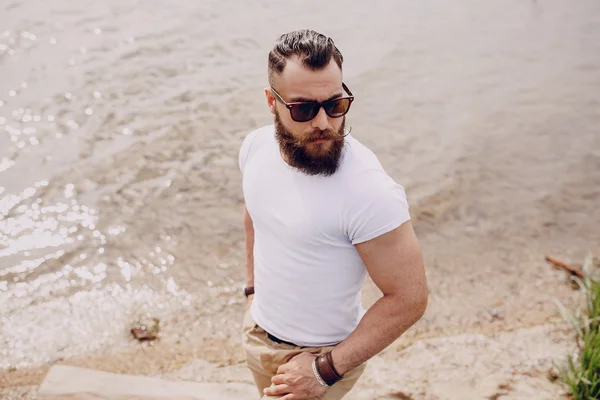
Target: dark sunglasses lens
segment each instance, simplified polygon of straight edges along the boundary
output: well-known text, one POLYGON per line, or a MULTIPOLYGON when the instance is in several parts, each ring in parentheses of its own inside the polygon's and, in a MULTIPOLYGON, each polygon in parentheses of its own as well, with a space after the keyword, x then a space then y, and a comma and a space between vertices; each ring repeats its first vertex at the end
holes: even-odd
POLYGON ((336 99, 329 101, 324 104, 324 108, 329 117, 336 118, 340 117, 344 115, 348 112, 351 103, 350 99, 344 98, 346 99, 336 99))
POLYGON ((304 122, 308 121, 312 119, 317 115, 318 111, 318 105, 311 103, 306 103, 302 104, 298 104, 294 105, 290 110, 291 115, 292 119, 298 122, 304 122))

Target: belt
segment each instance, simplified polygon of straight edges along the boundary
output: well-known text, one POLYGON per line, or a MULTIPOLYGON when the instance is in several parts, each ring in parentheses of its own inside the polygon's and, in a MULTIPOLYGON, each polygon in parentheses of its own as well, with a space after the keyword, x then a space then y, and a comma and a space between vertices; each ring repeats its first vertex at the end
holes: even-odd
POLYGON ((282 340, 271 334, 267 332, 267 335, 270 340, 279 344, 284 344, 293 346, 298 347, 302 347, 293 343, 282 340))
MULTIPOLYGON (((280 344, 284 344, 293 346, 301 348, 306 348, 306 346, 300 346, 294 343, 282 340, 271 334, 265 331, 266 332, 269 339, 274 342, 280 344)), ((256 324, 256 328, 260 326, 256 324)), ((338 342, 336 345, 339 344, 338 342)), ((261 329, 265 330, 262 328, 261 328, 261 329)))
MULTIPOLYGON (((298 347, 303 347, 298 345, 291 342, 285 341, 281 339, 280 339, 273 335, 265 331, 269 339, 274 342, 280 344, 284 344, 293 346, 298 347)), ((256 323, 256 327, 259 327, 258 323, 257 325, 256 323)), ((261 329, 265 330, 262 328, 261 328, 261 329)))

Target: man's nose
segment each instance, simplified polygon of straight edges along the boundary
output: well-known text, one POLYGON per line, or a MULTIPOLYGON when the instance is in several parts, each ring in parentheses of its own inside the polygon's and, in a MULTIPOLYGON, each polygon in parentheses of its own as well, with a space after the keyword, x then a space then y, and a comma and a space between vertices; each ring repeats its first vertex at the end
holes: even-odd
POLYGON ((327 128, 329 123, 328 121, 328 117, 324 109, 322 108, 321 107, 317 115, 312 121, 312 127, 316 129, 323 131, 327 128))

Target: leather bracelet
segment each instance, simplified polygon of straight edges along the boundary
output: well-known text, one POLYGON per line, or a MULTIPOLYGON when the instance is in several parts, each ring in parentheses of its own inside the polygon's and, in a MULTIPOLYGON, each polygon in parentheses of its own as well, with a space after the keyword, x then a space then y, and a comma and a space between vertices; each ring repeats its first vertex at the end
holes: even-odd
POLYGON ((333 363, 332 355, 331 351, 326 353, 325 354, 325 355, 333 372, 335 375, 339 380, 343 379, 343 376, 338 373, 333 363))
POLYGON ((251 287, 246 287, 244 290, 244 294, 246 298, 249 296, 254 294, 255 293, 254 288, 254 286, 249 286, 251 287))
POLYGON ((319 374, 328 386, 331 386, 341 380, 343 377, 339 375, 333 366, 331 356, 328 352, 316 358, 316 367, 319 374))

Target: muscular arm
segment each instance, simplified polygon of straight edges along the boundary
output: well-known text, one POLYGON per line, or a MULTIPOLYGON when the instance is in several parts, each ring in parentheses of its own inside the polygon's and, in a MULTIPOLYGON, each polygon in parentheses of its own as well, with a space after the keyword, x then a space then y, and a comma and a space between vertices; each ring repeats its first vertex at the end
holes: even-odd
POLYGON ((246 207, 244 207, 243 221, 244 221, 245 250, 246 268, 246 286, 254 286, 254 259, 253 255, 254 239, 254 229, 252 220, 250 216, 246 207))
POLYGON ((376 238, 356 245, 357 250, 363 260, 372 280, 384 294, 366 313, 357 328, 341 343, 332 352, 333 363, 338 373, 343 374, 361 364, 380 352, 388 346, 421 318, 426 309, 428 296, 427 286, 421 251, 411 223, 409 221, 392 231, 376 238))

